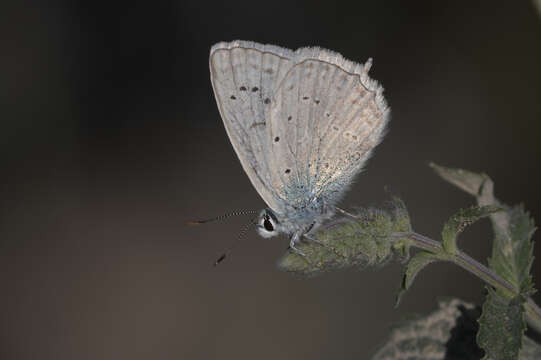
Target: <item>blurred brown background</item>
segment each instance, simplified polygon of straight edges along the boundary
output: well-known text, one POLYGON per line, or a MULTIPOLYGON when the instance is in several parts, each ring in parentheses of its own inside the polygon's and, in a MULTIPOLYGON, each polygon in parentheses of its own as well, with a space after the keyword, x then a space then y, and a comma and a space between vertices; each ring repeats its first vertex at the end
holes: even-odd
MULTIPOLYGON (((408 314, 431 312, 440 296, 456 296, 473 303, 483 301, 483 283, 456 267, 439 263, 422 273, 398 310, 393 309, 394 294, 400 282, 401 268, 397 263, 376 271, 334 273, 310 280, 297 280, 276 270, 275 263, 287 247, 287 239, 262 240, 254 232, 218 269, 210 266, 223 249, 231 244, 246 220, 240 218, 199 227, 185 227, 186 220, 210 217, 238 209, 257 209, 265 207, 241 168, 225 134, 210 85, 207 55, 212 44, 239 38, 294 48, 313 44, 332 49, 357 62, 374 57, 372 76, 383 83, 392 111, 391 130, 342 206, 377 205, 388 199, 384 185, 406 200, 417 232, 437 238, 443 221, 458 208, 472 204, 471 198, 437 178, 426 165, 430 161, 489 173, 496 183, 497 196, 509 203, 523 202, 541 223, 541 171, 539 167, 541 120, 541 21, 531 1, 262 1, 176 1, 98 3, 81 1, 20 2, 2 5, 0 28, 0 135, 1 193, 0 210, 0 359, 366 359, 384 339, 390 326, 408 314)), ((489 254, 491 233, 487 220, 466 231, 459 244, 481 261, 489 254)), ((536 261, 533 271, 540 287, 541 262, 536 261)))

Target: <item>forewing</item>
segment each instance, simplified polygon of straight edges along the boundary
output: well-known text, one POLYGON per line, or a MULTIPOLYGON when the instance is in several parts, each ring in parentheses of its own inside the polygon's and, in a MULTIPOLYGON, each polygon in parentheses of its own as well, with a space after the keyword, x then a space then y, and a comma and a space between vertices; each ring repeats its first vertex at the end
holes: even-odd
POLYGON ((389 110, 383 98, 383 88, 367 76, 371 61, 364 66, 344 59, 338 54, 320 48, 306 48, 297 50, 296 65, 290 69, 277 90, 275 96, 275 102, 270 115, 270 125, 271 137, 279 140, 272 143, 274 161, 279 164, 280 174, 287 177, 286 194, 288 203, 299 204, 316 196, 325 200, 327 204, 332 204, 340 199, 355 175, 360 171, 376 145, 381 141, 389 116, 389 110))
POLYGON ((274 160, 271 156, 270 149, 271 141, 268 124, 273 96, 280 82, 293 65, 291 58, 296 54, 289 50, 270 45, 263 45, 255 43, 242 41, 236 41, 229 43, 219 43, 212 47, 210 55, 210 65, 211 79, 218 107, 228 135, 235 151, 244 169, 255 188, 269 207, 278 212, 282 211, 285 204, 273 181, 274 160))

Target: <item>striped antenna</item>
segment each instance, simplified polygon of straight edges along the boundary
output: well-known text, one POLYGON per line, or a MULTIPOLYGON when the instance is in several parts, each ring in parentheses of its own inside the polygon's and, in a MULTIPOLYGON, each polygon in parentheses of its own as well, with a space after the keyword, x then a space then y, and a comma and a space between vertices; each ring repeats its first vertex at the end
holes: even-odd
POLYGON ((204 220, 190 221, 186 223, 189 225, 198 225, 210 222, 224 220, 230 217, 235 216, 247 215, 251 214, 255 214, 259 212, 259 210, 245 210, 241 211, 235 211, 228 213, 209 219, 204 220))
POLYGON ((255 218, 250 220, 250 222, 243 227, 236 240, 231 246, 227 248, 221 256, 214 262, 213 266, 216 266, 225 259, 227 255, 229 255, 234 248, 244 239, 247 232, 250 229, 256 225, 255 221, 256 219, 255 218))

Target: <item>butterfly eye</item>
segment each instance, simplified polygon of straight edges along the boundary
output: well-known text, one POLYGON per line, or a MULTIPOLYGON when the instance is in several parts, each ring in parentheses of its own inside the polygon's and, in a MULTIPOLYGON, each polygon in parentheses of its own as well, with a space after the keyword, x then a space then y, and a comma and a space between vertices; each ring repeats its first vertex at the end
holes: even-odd
POLYGON ((257 231, 261 236, 265 238, 269 238, 278 235, 279 231, 277 227, 278 227, 278 221, 275 215, 271 211, 270 209, 264 209, 260 214, 257 224, 257 231))
POLYGON ((271 221, 270 220, 269 216, 265 216, 263 225, 265 229, 266 230, 270 232, 274 231, 274 227, 271 221))

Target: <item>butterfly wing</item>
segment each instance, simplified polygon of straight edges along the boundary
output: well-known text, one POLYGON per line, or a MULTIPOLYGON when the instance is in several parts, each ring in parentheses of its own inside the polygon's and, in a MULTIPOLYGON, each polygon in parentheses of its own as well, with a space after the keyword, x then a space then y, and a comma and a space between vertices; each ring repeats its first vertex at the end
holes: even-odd
POLYGON ((318 48, 304 48, 296 51, 295 64, 285 76, 275 94, 270 116, 269 127, 271 139, 280 139, 271 143, 272 147, 273 163, 279 164, 278 172, 288 177, 283 195, 289 204, 306 205, 306 201, 316 198, 323 199, 326 204, 334 204, 339 200, 371 154, 373 149, 382 139, 386 125, 389 119, 389 111, 382 94, 383 88, 368 77, 371 60, 364 66, 344 59, 340 54, 318 48))
POLYGON ((272 171, 275 167, 269 151, 271 139, 269 135, 268 120, 273 96, 280 82, 295 63, 290 60, 295 56, 292 51, 274 46, 242 41, 235 41, 230 43, 220 43, 213 46, 211 50, 209 59, 212 84, 220 113, 230 140, 243 168, 257 191, 270 208, 278 212, 282 212, 285 204, 280 194, 277 190, 276 175, 272 171))
POLYGON ((315 198, 323 199, 328 205, 338 201, 370 155, 374 147, 381 141, 389 116, 389 111, 382 94, 383 88, 368 77, 370 62, 364 66, 347 60, 337 53, 318 48, 304 48, 294 51, 274 46, 242 41, 219 43, 211 48, 210 61, 211 79, 217 102, 227 133, 245 171, 259 194, 272 209, 279 213, 291 213, 315 198))

